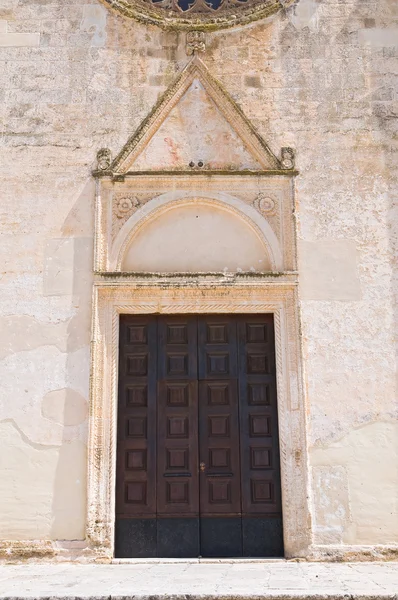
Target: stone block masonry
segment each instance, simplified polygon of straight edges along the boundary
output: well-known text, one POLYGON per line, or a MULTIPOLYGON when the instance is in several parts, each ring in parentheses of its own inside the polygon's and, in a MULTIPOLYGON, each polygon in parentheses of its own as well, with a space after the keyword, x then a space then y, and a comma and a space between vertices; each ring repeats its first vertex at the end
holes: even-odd
MULTIPOLYGON (((306 549, 306 557, 330 559, 391 558, 398 549, 398 456, 396 339, 398 334, 397 206, 398 188, 398 28, 396 0, 299 0, 269 19, 243 27, 206 33, 206 51, 199 55, 214 78, 228 92, 278 157, 282 146, 295 148, 298 174, 294 182, 294 214, 297 244, 289 244, 298 264, 298 301, 301 323, 297 336, 304 366, 302 379, 308 459, 306 467, 311 485, 304 496, 310 518, 296 527, 307 530, 313 546, 306 549)), ((0 550, 1 558, 43 556, 48 558, 85 556, 86 542, 90 361, 92 295, 95 182, 92 176, 99 148, 109 148, 114 158, 188 62, 185 35, 129 20, 100 0, 3 0, 0 4, 0 173, 1 283, 0 306, 0 550)), ((196 147, 201 147, 203 130, 199 119, 192 117, 196 147)), ((110 559, 109 549, 98 547, 90 557, 110 559)), ((141 190, 144 204, 152 199, 148 190, 141 190)), ((293 466, 301 453, 285 456, 293 466)), ((278 214, 268 217, 277 231, 278 214)), ((297 429, 303 425, 292 411, 297 429)))

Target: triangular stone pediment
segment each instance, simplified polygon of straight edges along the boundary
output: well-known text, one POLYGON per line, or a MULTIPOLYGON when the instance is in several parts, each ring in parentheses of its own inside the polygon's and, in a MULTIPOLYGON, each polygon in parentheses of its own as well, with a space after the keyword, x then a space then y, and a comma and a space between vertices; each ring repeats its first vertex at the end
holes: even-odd
POLYGON ((135 134, 130 139, 111 165, 112 173, 123 174, 130 172, 157 171, 187 171, 198 169, 217 171, 250 171, 281 170, 280 163, 232 99, 211 76, 203 63, 196 56, 187 66, 171 87, 165 93, 135 134))
POLYGON ((249 151, 235 130, 229 123, 209 95, 198 77, 195 77, 190 86, 174 108, 170 112, 147 145, 131 166, 133 170, 187 168, 191 162, 196 166, 200 163, 211 169, 252 169, 257 170, 262 168, 260 162, 249 151))

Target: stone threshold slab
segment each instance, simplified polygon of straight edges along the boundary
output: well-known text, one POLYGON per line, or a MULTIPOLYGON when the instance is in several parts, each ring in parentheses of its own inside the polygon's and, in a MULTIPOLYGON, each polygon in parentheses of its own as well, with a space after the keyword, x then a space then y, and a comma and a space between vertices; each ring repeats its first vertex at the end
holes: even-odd
POLYGON ((193 559, 189 560, 165 559, 144 559, 132 561, 119 559, 117 564, 32 563, 0 565, 0 600, 216 600, 398 600, 398 563, 312 563, 281 560, 247 559, 193 559))
POLYGON ((0 594, 1 600, 398 600, 398 593, 356 594, 347 594, 346 592, 336 593, 312 593, 308 591, 289 593, 283 593, 268 591, 261 595, 240 594, 224 595, 213 594, 209 595, 196 593, 192 594, 167 594, 141 595, 119 594, 111 595, 107 594, 101 595, 82 594, 66 593, 61 594, 25 595, 4 596, 0 594))
POLYGON ((132 564, 261 564, 263 563, 270 564, 274 563, 281 564, 300 562, 296 560, 292 560, 267 558, 191 558, 193 559, 179 558, 131 558, 127 559, 113 559, 110 564, 125 564, 123 565, 132 564))

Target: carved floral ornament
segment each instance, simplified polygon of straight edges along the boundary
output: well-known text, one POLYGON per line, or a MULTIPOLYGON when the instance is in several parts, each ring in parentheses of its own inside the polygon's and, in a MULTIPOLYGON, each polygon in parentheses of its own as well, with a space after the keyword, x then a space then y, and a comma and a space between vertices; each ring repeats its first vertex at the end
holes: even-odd
POLYGON ((276 211, 275 201, 266 194, 262 193, 259 193, 256 198, 253 204, 256 209, 262 214, 266 216, 270 215, 274 215, 276 211))
POLYGON ((129 196, 125 196, 117 199, 116 202, 116 216, 120 219, 131 213, 139 207, 139 202, 137 198, 129 196))
MULTIPOLYGON (((125 219, 129 217, 139 209, 149 198, 145 200, 141 200, 134 196, 123 194, 123 195, 114 197, 114 213, 118 220, 125 219)), ((277 202, 267 193, 260 192, 255 196, 254 200, 250 201, 256 210, 261 214, 266 217, 275 215, 277 211, 277 202)))
POLYGON ((259 19, 268 17, 293 4, 296 0, 102 0, 123 15, 150 24, 155 24, 165 29, 196 30, 211 30, 222 29, 239 25, 243 25, 259 19))

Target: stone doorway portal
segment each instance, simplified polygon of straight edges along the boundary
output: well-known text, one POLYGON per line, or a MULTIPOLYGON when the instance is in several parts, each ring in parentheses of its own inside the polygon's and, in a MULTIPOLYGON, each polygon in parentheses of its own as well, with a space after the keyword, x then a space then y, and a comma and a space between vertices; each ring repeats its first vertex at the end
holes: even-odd
MULTIPOLYGON (((96 554, 110 559, 121 553, 114 547, 119 534, 115 517, 121 515, 116 506, 117 435, 118 421, 119 341, 120 315, 205 315, 274 315, 281 482, 283 514, 283 544, 285 557, 307 556, 311 541, 306 434, 306 408, 302 377, 300 325, 297 286, 296 234, 294 188, 294 151, 284 146, 278 158, 221 85, 212 76, 203 62, 195 56, 168 89, 148 116, 115 157, 105 147, 99 151, 97 168, 93 174, 97 180, 94 272, 87 537, 96 554), (181 149, 178 160, 163 146, 170 139, 181 149), (197 114, 209 115, 198 126, 197 114), (225 140, 220 151, 219 139, 225 140)), ((178 479, 165 477, 164 482, 178 479)))
POLYGON ((115 547, 116 557, 180 557, 283 556, 282 515, 273 315, 214 315, 120 315, 115 547))

